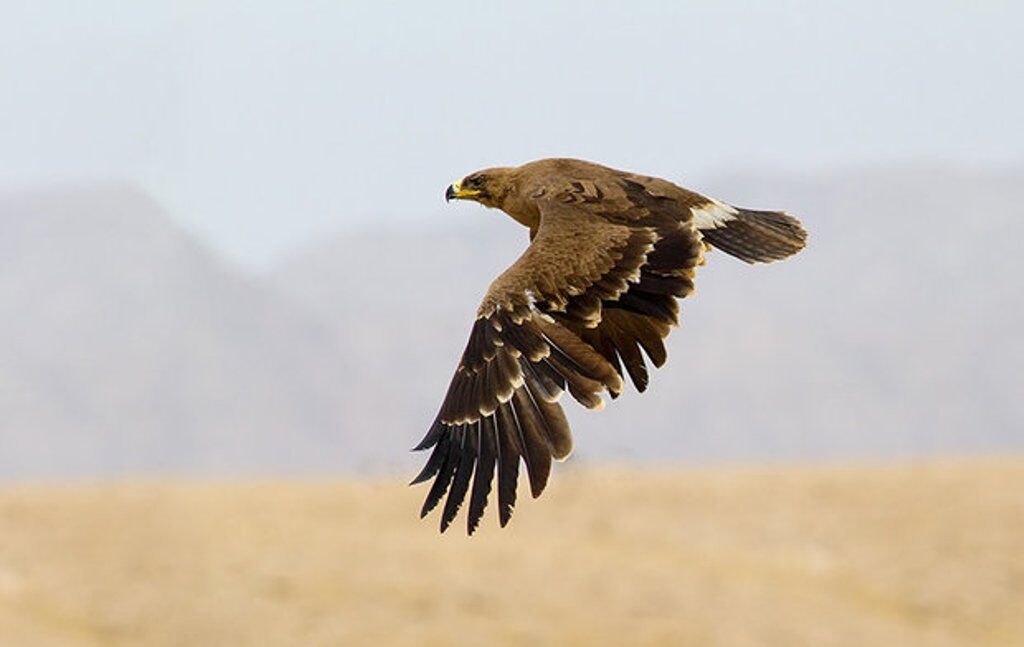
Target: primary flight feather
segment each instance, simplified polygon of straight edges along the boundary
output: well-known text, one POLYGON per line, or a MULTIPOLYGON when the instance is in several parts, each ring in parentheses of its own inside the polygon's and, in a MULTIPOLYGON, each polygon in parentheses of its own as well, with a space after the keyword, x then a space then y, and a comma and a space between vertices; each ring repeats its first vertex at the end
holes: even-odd
POLYGON ((693 293, 695 275, 707 249, 716 248, 752 264, 786 258, 804 247, 808 236, 798 220, 782 212, 743 209, 691 192, 665 180, 622 171, 575 159, 544 159, 516 167, 491 168, 473 173, 448 187, 445 199, 472 200, 503 211, 530 230, 531 243, 521 257, 492 283, 479 308, 469 341, 435 420, 416 450, 434 449, 414 484, 433 479, 420 515, 425 516, 444 499, 440 530, 446 530, 469 495, 467 530, 472 534, 480 521, 495 481, 499 522, 506 526, 514 508, 520 462, 525 464, 532 497, 539 496, 547 483, 552 461, 565 459, 572 450, 571 432, 558 400, 565 390, 587 408, 602 408, 605 390, 613 399, 622 391, 624 374, 641 393, 649 382, 646 358, 657 368, 667 360, 663 340, 678 322, 678 300, 693 293))

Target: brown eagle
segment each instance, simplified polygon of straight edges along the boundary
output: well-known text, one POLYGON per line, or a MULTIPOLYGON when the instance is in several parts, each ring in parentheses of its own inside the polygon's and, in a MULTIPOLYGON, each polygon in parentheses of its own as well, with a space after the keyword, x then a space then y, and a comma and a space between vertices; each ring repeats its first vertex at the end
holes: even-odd
POLYGON ((514 508, 520 460, 525 463, 532 497, 539 497, 547 482, 552 460, 564 460, 573 449, 570 428, 558 401, 564 389, 587 408, 602 408, 602 390, 614 398, 623 390, 623 369, 640 393, 649 383, 644 354, 656 368, 667 360, 663 341, 678 322, 678 300, 693 293, 696 268, 704 263, 704 251, 715 247, 748 263, 769 262, 789 257, 804 247, 808 236, 798 220, 782 212, 743 209, 694 193, 670 182, 573 159, 544 159, 516 167, 491 168, 473 173, 447 187, 445 198, 473 200, 487 207, 498 208, 529 229, 531 243, 519 259, 492 283, 480 306, 466 348, 436 418, 416 450, 434 449, 414 484, 434 479, 420 514, 425 517, 447 494, 439 526, 446 531, 469 493, 468 532, 473 533, 482 517, 496 473, 499 523, 505 527, 514 508))

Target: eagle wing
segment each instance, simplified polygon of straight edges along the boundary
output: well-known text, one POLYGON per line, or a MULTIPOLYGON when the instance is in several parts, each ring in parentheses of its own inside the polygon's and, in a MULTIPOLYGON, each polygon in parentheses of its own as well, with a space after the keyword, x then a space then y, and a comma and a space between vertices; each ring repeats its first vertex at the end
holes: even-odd
POLYGON ((526 252, 492 283, 478 311, 469 340, 435 421, 416 450, 434 449, 414 484, 434 479, 420 514, 425 517, 447 495, 441 517, 441 531, 448 527, 469 493, 468 532, 473 533, 483 513, 496 473, 499 522, 507 525, 515 503, 519 461, 525 462, 532 495, 538 497, 547 483, 552 459, 564 459, 572 449, 571 432, 558 400, 564 389, 589 409, 603 406, 599 393, 606 390, 614 397, 622 390, 622 364, 639 390, 646 388, 647 378, 641 347, 658 367, 666 360, 663 340, 677 320, 678 308, 675 299, 690 294, 704 247, 688 206, 645 187, 643 182, 621 175, 590 182, 572 182, 539 195, 541 222, 526 252))
POLYGON ((668 357, 663 341, 678 323, 679 308, 677 300, 693 293, 697 267, 703 264, 706 245, 697 227, 700 208, 711 200, 658 178, 616 172, 610 179, 574 182, 557 196, 558 201, 585 208, 603 219, 655 231, 657 238, 654 248, 644 261, 637 280, 616 298, 603 301, 601 321, 595 326, 582 326, 558 313, 552 315, 609 361, 621 376, 624 368, 637 390, 643 392, 648 385, 649 376, 644 354, 656 368, 662 366, 668 357))

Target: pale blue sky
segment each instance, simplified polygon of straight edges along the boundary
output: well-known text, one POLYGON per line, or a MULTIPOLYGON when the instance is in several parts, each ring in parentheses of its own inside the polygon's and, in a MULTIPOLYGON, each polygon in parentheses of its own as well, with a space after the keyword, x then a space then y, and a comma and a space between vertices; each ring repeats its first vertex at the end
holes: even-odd
POLYGON ((0 0, 0 190, 67 180, 129 179, 153 194, 173 216, 245 264, 262 265, 292 245, 328 231, 373 220, 393 223, 467 217, 472 205, 454 205, 444 212, 441 193, 450 180, 476 168, 554 155, 579 156, 696 184, 730 168, 783 168, 802 171, 913 160, 995 165, 1024 161, 1024 8, 1013 2, 635 2, 396 3, 366 2, 61 2, 0 0))

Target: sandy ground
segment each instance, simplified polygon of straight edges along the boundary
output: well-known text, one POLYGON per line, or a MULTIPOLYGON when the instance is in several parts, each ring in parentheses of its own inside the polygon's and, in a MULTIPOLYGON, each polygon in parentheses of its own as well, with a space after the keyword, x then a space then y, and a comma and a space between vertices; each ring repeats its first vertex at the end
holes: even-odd
POLYGON ((432 644, 955 645, 1024 645, 1024 459, 931 462, 900 466, 656 471, 561 467, 541 501, 521 501, 511 527, 500 531, 491 513, 477 536, 466 538, 461 516, 454 531, 440 537, 435 516, 421 522, 415 516, 424 489, 408 489, 400 478, 361 482, 129 483, 65 486, 25 486, 0 488, 0 645, 301 645, 432 644))

